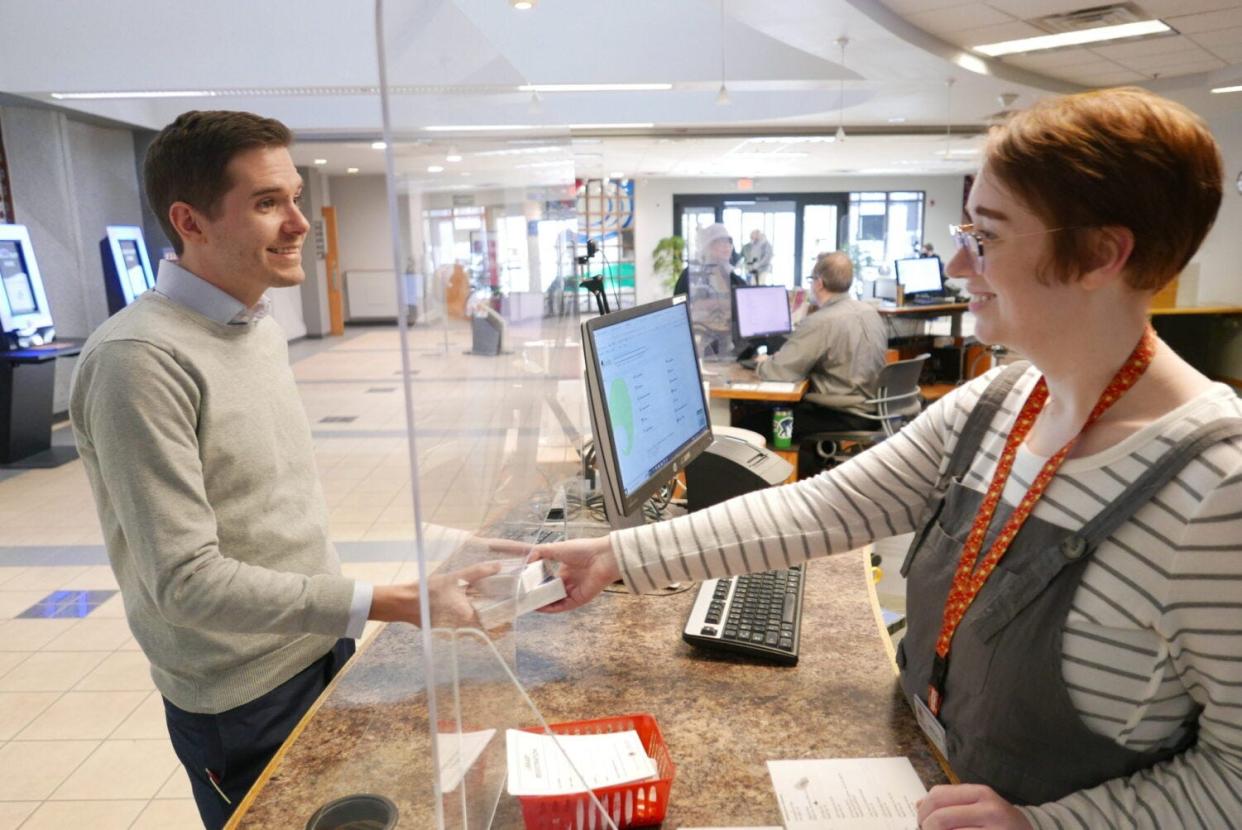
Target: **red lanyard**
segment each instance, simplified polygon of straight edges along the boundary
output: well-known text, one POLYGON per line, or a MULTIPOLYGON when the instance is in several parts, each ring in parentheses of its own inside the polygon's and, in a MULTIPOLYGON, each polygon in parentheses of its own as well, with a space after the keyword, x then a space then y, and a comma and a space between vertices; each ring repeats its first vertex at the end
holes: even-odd
POLYGON ((976 571, 975 564, 1009 476, 1019 448, 1031 430, 1049 395, 1045 379, 1041 377, 1025 402, 1008 437, 992 480, 966 540, 946 603, 928 690, 928 708, 938 717, 942 704, 950 647, 958 625, 1021 528, 1082 433, 1088 428, 1143 376, 1155 353, 1156 337, 1149 324, 1130 356, 1106 387, 1080 432, 1046 462, 1029 489, 1004 526, 976 571))

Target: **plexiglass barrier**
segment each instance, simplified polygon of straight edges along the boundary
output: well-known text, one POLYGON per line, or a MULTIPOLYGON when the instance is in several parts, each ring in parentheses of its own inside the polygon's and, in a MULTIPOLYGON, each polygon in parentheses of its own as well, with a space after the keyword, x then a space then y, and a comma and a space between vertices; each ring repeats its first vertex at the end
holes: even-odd
MULTIPOLYGON (((563 725, 549 730, 535 685, 558 676, 553 649, 528 647, 535 605, 554 595, 555 577, 523 561, 536 543, 604 532, 583 474, 588 433, 578 326, 594 309, 579 290, 581 256, 572 154, 567 129, 475 129, 513 123, 513 112, 527 108, 527 95, 462 95, 459 107, 429 112, 420 90, 468 83, 473 70, 500 57, 495 38, 523 37, 492 18, 504 4, 471 0, 408 0, 375 4, 392 251, 398 297, 398 326, 357 333, 345 345, 360 383, 400 377, 402 399, 377 397, 375 409, 341 431, 353 433, 353 451, 377 453, 375 498, 386 502, 355 548, 377 548, 402 559, 394 581, 418 584, 421 624, 393 623, 374 629, 290 752, 316 769, 307 811, 344 796, 368 794, 394 805, 398 826, 419 828, 620 827, 650 816, 661 798, 654 779, 612 789, 604 802, 592 795, 604 753, 617 752, 632 781, 660 778, 656 762, 619 749, 631 727, 652 742, 645 725, 593 705, 559 705, 563 725), (423 37, 430 19, 453 20, 470 52, 423 37), (402 463, 409 472, 397 490, 378 488, 379 479, 400 476, 402 463)), ((276 789, 250 811, 255 822, 281 798, 296 798, 295 788, 276 789)), ((361 503, 371 482, 360 482, 353 497, 361 503)))

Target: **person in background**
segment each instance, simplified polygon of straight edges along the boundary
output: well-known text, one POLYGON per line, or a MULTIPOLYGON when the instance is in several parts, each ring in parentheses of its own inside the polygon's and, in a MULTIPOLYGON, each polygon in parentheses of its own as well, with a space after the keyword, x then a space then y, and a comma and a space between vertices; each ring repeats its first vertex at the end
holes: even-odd
MULTIPOLYGON (((330 534, 309 425, 289 363, 285 334, 269 313, 268 289, 303 283, 302 249, 310 226, 301 210, 302 181, 288 153, 292 133, 280 122, 244 112, 185 112, 156 136, 144 161, 144 183, 150 203, 180 260, 161 262, 156 287, 100 326, 87 340, 78 362, 69 406, 74 434, 94 495, 111 565, 123 595, 128 624, 151 665, 174 749, 186 769, 203 824, 213 830, 223 825, 289 733, 350 656, 367 620, 421 622, 418 584, 372 585, 343 576, 330 534)), ((478 619, 458 580, 469 583, 497 571, 496 563, 484 563, 430 579, 431 619, 453 626, 478 619)))
MULTIPOLYGON (((862 415, 873 413, 864 402, 875 395, 877 378, 886 363, 887 331, 877 309, 848 295, 853 281, 853 267, 849 258, 843 251, 819 255, 812 271, 808 299, 816 309, 805 317, 776 354, 756 357, 756 373, 764 380, 795 382, 810 378, 808 393, 793 409, 793 439, 795 443, 807 435, 828 431, 875 430, 876 424, 862 415)), ((738 425, 766 435, 771 434, 771 411, 766 407, 756 407, 756 411, 739 419, 738 425)), ((799 448, 798 469, 800 478, 813 475, 818 465, 813 446, 799 448)))
POLYGON ((557 560, 569 596, 552 610, 576 608, 620 576, 634 592, 654 591, 671 579, 692 581, 738 573, 775 555, 782 565, 859 548, 877 538, 917 531, 907 559, 907 632, 896 654, 903 693, 963 784, 933 787, 917 809, 921 830, 1085 830, 1089 828, 1237 828, 1242 810, 1242 511, 1242 404, 1231 387, 1209 380, 1160 340, 1147 321, 1151 300, 1192 258, 1215 221, 1222 199, 1223 166, 1219 148, 1200 117, 1149 91, 1128 87, 1047 99, 991 131, 967 204, 969 224, 951 229, 957 248, 946 270, 965 281, 980 341, 1005 345, 1029 358, 958 387, 891 438, 819 477, 753 493, 671 521, 536 549, 534 557, 557 560))
POLYGON ((750 241, 744 244, 741 252, 744 262, 749 283, 753 285, 765 285, 771 276, 772 248, 770 243, 759 229, 753 229, 750 235, 750 241))
MULTIPOLYGON (((714 293, 727 294, 732 286, 747 286, 746 280, 733 270, 734 247, 732 238, 727 228, 721 223, 714 223, 703 227, 698 232, 697 249, 701 271, 698 279, 703 281, 714 293)), ((674 296, 686 295, 690 286, 690 272, 693 262, 683 270, 675 284, 673 292, 674 296)))
POLYGON ((920 247, 917 254, 921 257, 928 257, 935 256, 934 244, 930 242, 924 242, 920 247))

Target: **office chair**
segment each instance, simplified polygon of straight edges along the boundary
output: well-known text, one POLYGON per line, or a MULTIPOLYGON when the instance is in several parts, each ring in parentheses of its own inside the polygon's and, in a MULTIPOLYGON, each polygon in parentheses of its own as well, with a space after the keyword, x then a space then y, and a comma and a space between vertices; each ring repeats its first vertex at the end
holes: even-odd
POLYGON ((802 444, 814 443, 816 454, 824 467, 838 464, 893 435, 920 412, 922 407, 918 380, 929 354, 925 354, 888 364, 881 371, 878 378, 876 396, 865 402, 876 414, 861 414, 861 417, 874 421, 877 429, 869 431, 820 432, 803 437, 802 444))

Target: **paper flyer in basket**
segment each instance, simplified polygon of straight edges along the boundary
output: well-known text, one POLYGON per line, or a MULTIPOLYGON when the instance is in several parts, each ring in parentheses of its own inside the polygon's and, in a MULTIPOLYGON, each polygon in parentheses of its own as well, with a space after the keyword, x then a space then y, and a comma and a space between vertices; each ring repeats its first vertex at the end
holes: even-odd
POLYGON ((515 796, 540 796, 568 794, 584 791, 575 768, 589 789, 596 789, 654 778, 658 775, 655 761, 648 756, 636 731, 589 735, 563 735, 556 738, 544 734, 515 730, 506 730, 506 743, 508 766, 508 793, 515 796))
POLYGON ((885 758, 793 760, 768 761, 768 768, 787 830, 917 830, 917 802, 927 791, 906 757, 885 758))

